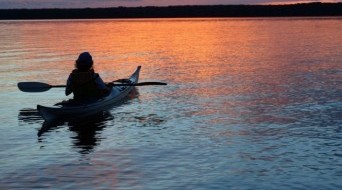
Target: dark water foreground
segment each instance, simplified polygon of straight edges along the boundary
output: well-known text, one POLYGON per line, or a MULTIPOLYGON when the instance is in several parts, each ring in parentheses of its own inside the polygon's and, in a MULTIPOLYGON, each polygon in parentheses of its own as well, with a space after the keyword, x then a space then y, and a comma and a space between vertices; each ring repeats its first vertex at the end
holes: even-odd
POLYGON ((127 20, 12 21, 0 22, 0 82, 0 189, 261 189, 341 189, 342 164, 341 77, 341 37, 342 26, 340 18, 304 18, 260 19, 181 19, 127 20), (15 87, 18 81, 40 81, 52 84, 64 84, 67 77, 79 52, 84 51, 84 47, 93 54, 97 70, 105 81, 126 77, 138 65, 142 65, 140 81, 166 81, 169 86, 141 86, 126 102, 99 115, 79 121, 62 121, 51 124, 45 123, 35 110, 36 104, 49 105, 66 98, 63 89, 55 89, 42 93, 22 93, 15 87))

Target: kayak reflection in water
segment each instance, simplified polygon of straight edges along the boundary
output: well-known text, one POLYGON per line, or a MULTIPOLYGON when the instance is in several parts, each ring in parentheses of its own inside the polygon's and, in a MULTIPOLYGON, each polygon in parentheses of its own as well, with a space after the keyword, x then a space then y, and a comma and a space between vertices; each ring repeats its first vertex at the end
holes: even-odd
POLYGON ((100 112, 102 113, 95 114, 90 117, 79 119, 76 118, 65 121, 44 122, 42 126, 39 130, 37 134, 38 138, 38 142, 44 143, 50 136, 46 134, 53 131, 67 126, 71 132, 70 137, 72 141, 72 147, 76 149, 79 153, 84 154, 90 153, 96 146, 100 144, 102 139, 105 139, 101 135, 103 130, 107 127, 107 121, 113 120, 115 118, 108 112, 100 112))
POLYGON ((67 80, 67 86, 65 92, 67 96, 72 93, 74 94, 73 101, 79 102, 96 100, 104 96, 108 95, 110 91, 111 85, 106 85, 101 78, 98 73, 95 73, 93 66, 93 61, 92 57, 89 52, 82 52, 79 56, 75 63, 75 68, 70 74, 67 80))

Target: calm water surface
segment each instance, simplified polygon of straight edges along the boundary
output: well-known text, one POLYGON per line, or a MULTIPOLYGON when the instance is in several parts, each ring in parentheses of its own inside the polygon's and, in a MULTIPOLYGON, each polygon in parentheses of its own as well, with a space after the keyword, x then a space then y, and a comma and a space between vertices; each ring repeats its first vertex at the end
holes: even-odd
POLYGON ((162 19, 140 20, 79 20, 57 21, 0 21, 0 28, 0 174, 0 189, 203 189, 342 189, 342 97, 342 45, 342 18, 297 18, 259 19, 162 19), (66 98, 63 89, 55 89, 42 93, 26 93, 18 91, 16 84, 21 81, 39 81, 51 84, 64 84, 76 58, 81 51, 89 51, 93 54, 96 69, 106 81, 127 77, 138 65, 142 66, 140 81, 157 81, 168 82, 168 86, 151 86, 139 87, 123 104, 91 118, 75 121, 46 124, 35 109, 37 104, 50 105, 66 98))

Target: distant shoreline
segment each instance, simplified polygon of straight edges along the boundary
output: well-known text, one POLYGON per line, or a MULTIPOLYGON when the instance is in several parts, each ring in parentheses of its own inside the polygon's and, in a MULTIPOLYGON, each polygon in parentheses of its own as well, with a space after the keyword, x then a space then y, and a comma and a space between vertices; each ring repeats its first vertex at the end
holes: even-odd
POLYGON ((156 7, 126 7, 104 8, 63 9, 0 9, 0 20, 18 20, 51 19, 107 19, 140 18, 198 18, 227 17, 298 17, 327 16, 342 16, 342 3, 309 3, 305 4, 283 5, 202 5, 180 6, 156 7))

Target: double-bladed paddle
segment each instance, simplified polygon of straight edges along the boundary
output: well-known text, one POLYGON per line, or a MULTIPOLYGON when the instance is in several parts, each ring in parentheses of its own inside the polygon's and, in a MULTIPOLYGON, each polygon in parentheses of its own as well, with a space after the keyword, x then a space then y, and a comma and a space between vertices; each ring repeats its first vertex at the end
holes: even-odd
MULTIPOLYGON (((17 85, 20 90, 24 92, 42 92, 50 90, 52 88, 63 88, 67 86, 65 85, 51 85, 46 83, 38 82, 19 82, 17 85)), ((167 83, 159 82, 142 82, 140 83, 133 84, 125 83, 117 84, 111 83, 111 86, 138 86, 157 85, 167 85, 167 83)))

